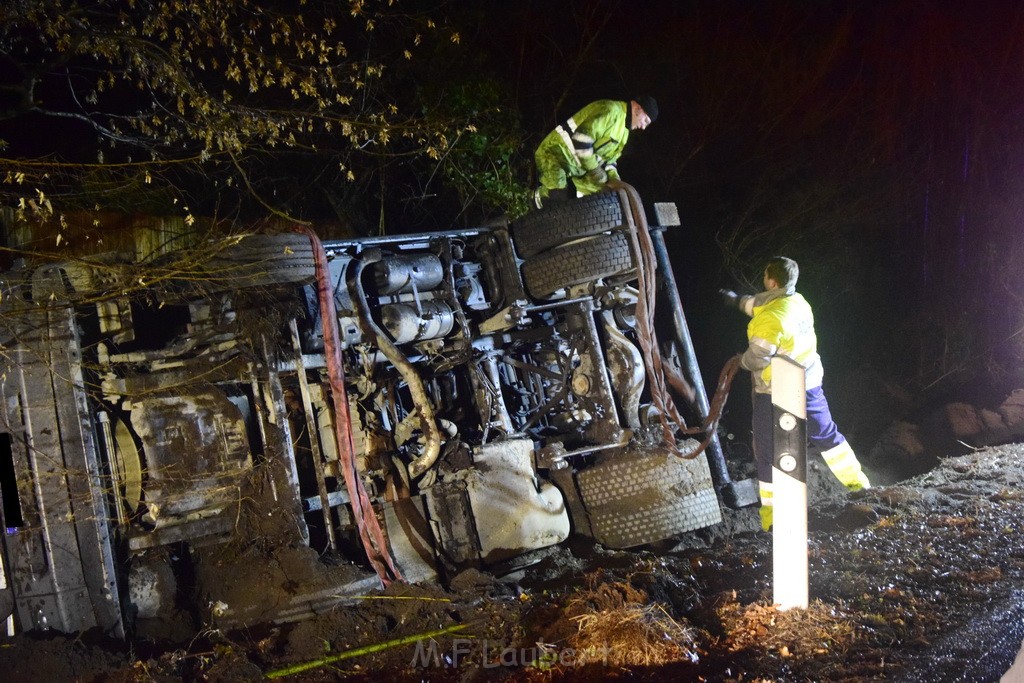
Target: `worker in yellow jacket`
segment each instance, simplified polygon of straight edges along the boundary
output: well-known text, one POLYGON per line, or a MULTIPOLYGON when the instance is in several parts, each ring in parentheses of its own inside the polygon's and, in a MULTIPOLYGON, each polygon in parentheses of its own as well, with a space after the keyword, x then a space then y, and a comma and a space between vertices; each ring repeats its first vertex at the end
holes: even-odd
POLYGON ((742 357, 741 366, 751 372, 754 392, 753 407, 753 447, 760 485, 762 526, 766 531, 772 526, 772 468, 774 453, 771 390, 771 358, 776 355, 785 355, 805 367, 807 435, 809 441, 817 447, 830 470, 848 490, 855 491, 871 487, 853 450, 834 422, 822 388, 823 368, 818 354, 813 314, 809 304, 795 289, 799 271, 797 263, 789 258, 778 256, 768 260, 763 277, 764 291, 754 296, 740 296, 729 290, 720 291, 727 305, 734 305, 752 318, 747 328, 748 346, 742 357))
POLYGON ((610 180, 619 180, 616 163, 627 143, 631 130, 643 130, 658 118, 657 101, 646 95, 629 101, 599 100, 589 104, 559 125, 544 138, 535 153, 539 185, 535 193, 535 202, 538 209, 546 199, 564 199, 596 193, 610 180))

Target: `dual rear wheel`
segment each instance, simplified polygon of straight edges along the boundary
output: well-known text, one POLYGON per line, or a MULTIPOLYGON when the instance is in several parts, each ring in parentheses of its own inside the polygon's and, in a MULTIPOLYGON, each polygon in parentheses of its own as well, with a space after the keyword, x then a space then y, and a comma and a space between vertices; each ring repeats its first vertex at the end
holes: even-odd
POLYGON ((512 224, 512 237, 517 253, 526 260, 522 268, 523 280, 529 295, 546 300, 561 289, 627 273, 633 268, 633 258, 623 212, 622 200, 618 192, 601 192, 572 201, 557 203, 546 209, 528 214, 512 224))

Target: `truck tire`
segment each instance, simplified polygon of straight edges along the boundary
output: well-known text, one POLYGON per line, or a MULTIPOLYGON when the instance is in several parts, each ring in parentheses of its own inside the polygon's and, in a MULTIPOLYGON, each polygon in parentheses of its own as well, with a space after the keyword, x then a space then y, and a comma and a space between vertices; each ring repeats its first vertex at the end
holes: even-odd
POLYGON ((674 466, 673 460, 677 457, 665 451, 659 451, 637 457, 632 454, 613 457, 577 474, 582 499, 587 506, 595 509, 622 499, 636 496, 661 486, 671 486, 680 482, 688 474, 684 468, 674 466))
POLYGON ((548 208, 526 214, 512 223, 512 237, 518 254, 525 259, 554 247, 579 238, 591 236, 623 226, 622 206, 617 192, 599 192, 571 201, 554 203, 548 208))
POLYGON ((591 527, 595 540, 610 549, 624 549, 657 542, 690 531, 706 527, 721 521, 721 515, 716 494, 713 489, 705 489, 680 498, 669 489, 665 491, 660 499, 638 507, 633 506, 624 501, 621 506, 609 506, 589 515, 591 527))
POLYGON ((574 285, 590 282, 629 271, 633 265, 632 254, 627 236, 621 231, 583 239, 560 246, 530 258, 523 265, 523 280, 528 292, 535 298, 545 299, 558 290, 574 285))
POLYGON ((216 290, 312 282, 315 276, 315 267, 310 239, 302 234, 280 234, 276 235, 246 235, 236 244, 226 247, 202 266, 209 274, 211 286, 216 290))
MULTIPOLYGON (((620 549, 651 543, 719 522, 721 514, 706 459, 684 460, 665 450, 651 452, 616 454, 577 474, 577 485, 589 519, 594 538, 606 547, 620 549)), ((697 448, 697 442, 690 440, 681 445, 683 452, 697 448)))

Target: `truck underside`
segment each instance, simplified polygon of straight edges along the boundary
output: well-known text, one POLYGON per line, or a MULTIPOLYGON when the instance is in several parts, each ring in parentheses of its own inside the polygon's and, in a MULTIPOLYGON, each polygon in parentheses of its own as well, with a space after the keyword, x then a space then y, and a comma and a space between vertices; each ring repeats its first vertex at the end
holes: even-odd
MULTIPOLYGON (((245 236, 158 262, 134 263, 117 255, 28 266, 7 274, 4 293, 0 447, 3 522, 0 612, 10 630, 99 628, 110 635, 127 636, 147 621, 183 609, 225 625, 296 619, 390 581, 437 581, 468 565, 508 569, 530 563, 540 551, 578 533, 614 549, 646 544, 717 523, 721 513, 706 455, 683 432, 659 366, 676 366, 679 349, 656 341, 649 287, 656 276, 643 251, 648 227, 634 191, 626 187, 507 222, 476 229, 324 243, 308 232, 245 236), (195 578, 200 557, 205 577, 260 556, 270 542, 304 551, 324 568, 315 579, 298 582, 286 603, 242 605, 195 578)), ((683 405, 699 421, 702 411, 683 405)))

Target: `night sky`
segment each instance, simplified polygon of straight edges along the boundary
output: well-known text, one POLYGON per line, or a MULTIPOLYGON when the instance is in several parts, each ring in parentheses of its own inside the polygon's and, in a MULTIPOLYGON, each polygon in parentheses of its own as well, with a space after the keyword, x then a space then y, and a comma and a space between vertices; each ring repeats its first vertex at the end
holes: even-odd
POLYGON ((743 322, 716 308, 717 287, 756 288, 763 258, 781 252, 802 263, 801 290, 816 309, 827 383, 842 413, 862 415, 866 432, 892 417, 888 381, 930 403, 954 395, 968 386, 985 385, 993 401, 1022 380, 1019 330, 1024 324, 1024 292, 1019 279, 1024 255, 1020 235, 1024 94, 1024 11, 1016 2, 692 2, 566 3, 557 10, 542 2, 505 4, 502 17, 491 14, 474 39, 491 47, 492 64, 516 85, 518 107, 530 127, 541 132, 588 100, 647 92, 660 100, 659 122, 633 139, 618 167, 647 199, 678 202, 685 228, 671 239, 673 257, 707 380, 712 381, 726 356, 743 347, 743 322))

